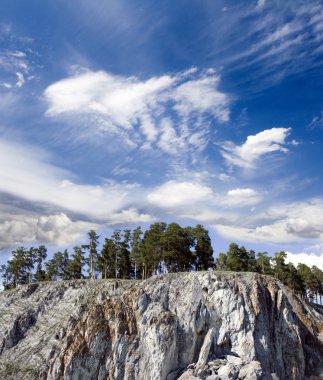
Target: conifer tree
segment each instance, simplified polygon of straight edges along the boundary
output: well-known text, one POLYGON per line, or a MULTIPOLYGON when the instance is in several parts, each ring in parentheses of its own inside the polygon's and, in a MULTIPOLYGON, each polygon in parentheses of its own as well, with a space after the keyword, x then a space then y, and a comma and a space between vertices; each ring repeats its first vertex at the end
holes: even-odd
POLYGON ((151 225, 149 229, 145 231, 144 236, 141 247, 142 257, 142 268, 143 278, 147 278, 150 274, 151 275, 155 274, 160 263, 163 259, 163 250, 162 241, 163 233, 165 232, 167 224, 162 222, 158 222, 151 225))
POLYGON ((115 245, 112 239, 108 238, 106 238, 102 248, 101 253, 99 256, 98 261, 98 269, 101 273, 101 276, 103 279, 116 277, 115 276, 116 271, 115 267, 116 263, 115 257, 116 259, 116 250, 115 245))
POLYGON ((275 253, 273 259, 272 258, 273 264, 273 269, 275 277, 284 283, 287 281, 287 276, 288 268, 286 263, 285 262, 287 255, 284 251, 280 251, 280 252, 275 253))
POLYGON ((227 255, 227 265, 230 270, 235 271, 247 271, 248 269, 248 253, 244 247, 239 248, 239 246, 235 243, 231 243, 228 250, 227 255))
POLYGON ((94 230, 90 230, 88 233, 89 240, 89 244, 87 245, 83 245, 83 248, 88 250, 89 254, 88 259, 89 270, 89 274, 91 279, 95 279, 96 278, 96 274, 98 262, 98 256, 97 247, 99 243, 99 237, 94 230))
POLYGON ((197 224, 195 228, 193 229, 194 237, 196 241, 195 246, 195 268, 197 271, 202 270, 207 270, 214 266, 213 249, 211 244, 211 240, 208 232, 201 224, 197 224))
POLYGON ((226 254, 221 252, 218 256, 215 261, 216 269, 221 270, 228 270, 227 260, 227 256, 226 254))
POLYGON ((123 239, 121 243, 120 250, 120 277, 124 279, 129 278, 131 278, 130 277, 132 273, 132 269, 131 265, 130 256, 129 245, 131 237, 131 232, 128 228, 123 231, 123 239))
POLYGON ((271 265, 271 258, 269 257, 267 252, 261 252, 257 253, 257 268, 259 272, 259 273, 267 275, 272 275, 273 273, 271 265))
POLYGON ((114 266, 114 271, 115 271, 114 275, 115 279, 119 278, 120 272, 120 265, 121 245, 121 231, 122 230, 118 229, 113 232, 112 238, 114 245, 115 249, 114 266))
POLYGON ((42 265, 47 256, 47 248, 43 245, 42 245, 37 248, 34 249, 33 256, 34 261, 36 264, 36 271, 34 277, 36 282, 43 281, 46 279, 46 273, 44 269, 43 271, 42 265))
POLYGON ((85 254, 82 248, 76 245, 73 249, 74 251, 71 256, 71 259, 69 263, 69 270, 70 278, 75 279, 80 279, 84 277, 83 272, 83 267, 86 261, 85 256, 85 254))
POLYGON ((141 229, 141 227, 138 227, 132 232, 130 245, 131 245, 130 259, 133 264, 134 270, 134 278, 136 279, 141 276, 140 270, 138 274, 138 269, 140 268, 142 260, 141 253, 142 237, 143 233, 141 229))

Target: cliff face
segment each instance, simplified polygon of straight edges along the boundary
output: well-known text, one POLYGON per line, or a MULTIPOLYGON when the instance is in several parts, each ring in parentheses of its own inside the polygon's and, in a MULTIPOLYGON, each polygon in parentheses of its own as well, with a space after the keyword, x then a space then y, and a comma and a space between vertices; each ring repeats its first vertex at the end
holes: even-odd
POLYGON ((236 274, 206 272, 173 274, 154 277, 142 282, 128 281, 97 281, 83 280, 32 285, 0 294, 0 379, 109 379, 113 380, 130 379, 150 380, 165 379, 206 379, 210 380, 231 379, 305 379, 313 374, 321 359, 322 347, 317 337, 320 315, 293 296, 284 286, 272 279, 254 274, 236 274))

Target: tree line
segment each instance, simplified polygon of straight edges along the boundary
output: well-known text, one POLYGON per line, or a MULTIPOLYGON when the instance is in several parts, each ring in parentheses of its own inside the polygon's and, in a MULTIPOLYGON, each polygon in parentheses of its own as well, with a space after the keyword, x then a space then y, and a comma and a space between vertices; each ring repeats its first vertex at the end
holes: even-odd
POLYGON ((256 272, 261 274, 273 276, 294 291, 303 298, 322 303, 323 289, 323 271, 314 265, 310 267, 303 263, 299 263, 296 268, 292 262, 286 263, 287 254, 284 251, 276 252, 273 257, 270 257, 267 252, 259 252, 256 254, 254 250, 247 251, 244 246, 239 247, 236 243, 230 243, 227 253, 220 253, 215 262, 216 269, 221 270, 225 270, 241 272, 256 272))
POLYGON ((282 251, 276 253, 271 258, 266 251, 256 253, 252 250, 248 251, 242 246, 231 243, 226 253, 220 253, 214 261, 211 240, 208 232, 200 223, 194 227, 182 227, 176 223, 169 224, 158 222, 153 224, 144 232, 140 226, 133 230, 127 229, 116 229, 111 236, 104 239, 101 246, 99 242, 100 238, 94 230, 88 231, 86 244, 74 247, 71 253, 66 250, 55 252, 52 259, 47 260, 47 249, 44 245, 29 248, 19 247, 12 252, 7 264, 0 267, 4 288, 9 289, 32 282, 66 280, 87 278, 94 279, 100 278, 105 279, 111 278, 118 279, 145 279, 155 274, 186 271, 216 270, 242 272, 254 272, 274 276, 303 297, 318 301, 323 296, 323 272, 316 266, 309 267, 305 264, 300 264, 296 267, 291 263, 286 263, 286 253, 282 251))
POLYGON ((184 271, 199 270, 207 270, 214 267, 213 250, 208 232, 203 226, 198 224, 194 227, 182 227, 176 223, 167 224, 162 222, 152 224, 145 232, 140 226, 133 230, 127 229, 122 230, 116 229, 110 237, 104 239, 101 249, 99 249, 99 237, 93 229, 87 233, 87 243, 73 248, 73 252, 69 254, 67 250, 55 252, 52 259, 46 261, 48 251, 44 245, 29 248, 19 247, 11 253, 11 256, 6 265, 2 265, 0 269, 3 280, 3 286, 7 289, 37 281, 49 281, 88 278, 94 279, 98 278, 135 279, 145 279, 155 274, 184 271))

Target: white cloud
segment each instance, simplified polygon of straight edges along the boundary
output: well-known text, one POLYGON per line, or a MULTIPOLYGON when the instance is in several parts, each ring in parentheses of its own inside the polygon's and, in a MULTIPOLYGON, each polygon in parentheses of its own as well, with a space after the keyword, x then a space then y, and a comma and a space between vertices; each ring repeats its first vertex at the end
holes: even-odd
POLYGON ((307 128, 311 130, 314 129, 319 128, 323 128, 323 111, 321 111, 320 115, 315 116, 312 120, 307 126, 307 128))
POLYGON ((257 8, 261 8, 260 9, 264 7, 265 5, 266 0, 258 0, 257 3, 257 8))
POLYGON ((257 191, 251 188, 235 188, 237 189, 228 190, 226 199, 224 200, 224 204, 226 204, 230 206, 244 206, 253 205, 260 202, 261 198, 261 197, 257 191))
POLYGON ((192 220, 196 221, 200 223, 217 224, 231 224, 236 222, 238 216, 234 213, 230 212, 227 210, 224 211, 219 209, 219 210, 212 208, 208 208, 207 203, 201 207, 196 207, 198 208, 191 207, 189 211, 185 210, 179 213, 176 213, 176 215, 186 220, 192 220))
POLYGON ((323 270, 323 252, 319 255, 308 253, 296 253, 286 252, 287 254, 286 262, 291 262, 296 266, 300 263, 304 263, 310 267, 314 265, 323 270))
POLYGON ((313 199, 308 201, 285 204, 281 204, 270 208, 265 212, 254 216, 238 220, 232 225, 218 224, 213 226, 220 234, 229 238, 235 238, 250 242, 263 242, 277 243, 300 242, 308 240, 316 241, 319 243, 323 241, 323 199, 313 199))
POLYGON ((206 202, 213 199, 214 195, 212 189, 204 185, 197 182, 179 182, 171 180, 156 188, 147 196, 148 201, 153 204, 162 208, 168 208, 185 206, 192 205, 190 206, 196 205, 196 203, 206 202))
POLYGON ((229 175, 224 173, 220 173, 218 176, 218 179, 223 182, 230 182, 233 178, 229 175))
POLYGON ((125 140, 134 142, 145 148, 158 147, 166 153, 173 154, 206 146, 209 124, 203 121, 205 117, 212 117, 220 122, 228 122, 230 98, 218 89, 220 78, 212 69, 199 74, 195 69, 173 75, 165 75, 144 80, 134 77, 121 77, 102 71, 95 72, 89 71, 78 73, 73 77, 61 80, 49 86, 43 94, 48 102, 47 116, 51 117, 64 116, 85 116, 90 118, 93 128, 97 131, 119 135, 125 140), (173 148, 177 143, 177 149, 173 148))
POLYGON ((254 167, 256 162, 263 156, 273 152, 286 152, 289 150, 284 145, 291 130, 290 128, 273 128, 257 133, 259 134, 248 136, 245 143, 241 145, 236 145, 231 142, 225 142, 222 146, 222 155, 228 164, 245 168, 250 168, 254 167))
POLYGON ((16 73, 17 77, 16 87, 20 88, 24 85, 25 81, 24 75, 22 73, 18 72, 16 73))
POLYGON ((46 243, 46 242, 54 244, 60 246, 65 246, 70 244, 79 240, 83 237, 85 233, 91 229, 95 229, 97 225, 92 223, 81 221, 77 221, 73 222, 66 214, 62 213, 57 215, 40 216, 37 221, 36 230, 36 240, 46 243))
POLYGON ((125 209, 118 213, 112 213, 109 219, 109 224, 123 224, 142 223, 148 223, 152 222, 156 219, 149 214, 139 213, 137 209, 132 207, 133 208, 125 209))
POLYGON ((254 227, 244 227, 242 220, 240 225, 235 225, 217 224, 213 226, 221 235, 229 239, 234 239, 247 242, 270 243, 278 243, 293 242, 301 240, 293 236, 289 235, 284 229, 284 225, 281 223, 277 223, 269 225, 258 226, 254 227))
MULTIPOLYGON (((35 76, 28 75, 33 69, 30 64, 30 57, 24 52, 16 50, 13 51, 9 50, 3 50, 0 54, 0 63, 1 75, 5 81, 4 86, 6 89, 10 89, 14 87, 21 88, 27 81, 34 79, 35 76)), ((31 55, 32 53, 28 54, 31 55)))
POLYGON ((190 80, 178 86, 174 91, 174 95, 171 95, 175 101, 174 109, 184 116, 189 115, 192 111, 201 112, 205 112, 212 114, 220 120, 225 122, 229 120, 228 97, 224 93, 217 91, 213 91, 219 86, 219 77, 212 74, 211 75, 201 79, 194 80, 190 80))
POLYGON ((0 249, 17 245, 21 245, 29 243, 38 242, 54 244, 58 246, 65 246, 77 241, 89 230, 94 228, 97 226, 92 223, 81 221, 74 222, 64 213, 43 216, 19 215, 14 215, 0 222, 0 249))
POLYGON ((98 185, 80 184, 75 181, 72 174, 48 163, 49 159, 43 152, 38 151, 33 147, 29 147, 17 144, 0 139, 0 191, 6 193, 34 202, 41 202, 51 204, 61 209, 99 219, 104 220, 109 219, 112 214, 121 210, 140 196, 140 186, 136 184, 129 184, 125 182, 119 182, 107 181, 98 185))

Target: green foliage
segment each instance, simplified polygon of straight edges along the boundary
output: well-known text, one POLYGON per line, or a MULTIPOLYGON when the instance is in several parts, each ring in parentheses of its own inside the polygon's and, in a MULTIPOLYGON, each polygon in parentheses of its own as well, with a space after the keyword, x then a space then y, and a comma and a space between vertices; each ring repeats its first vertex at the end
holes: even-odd
POLYGON ((288 272, 288 268, 285 262, 287 255, 284 251, 280 251, 280 252, 275 253, 273 258, 272 258, 274 274, 276 278, 285 283, 287 280, 288 272))
POLYGON ((201 225, 198 224, 193 230, 192 233, 194 237, 195 241, 195 268, 197 271, 202 270, 206 270, 210 268, 214 267, 213 249, 212 246, 208 231, 201 225))
POLYGON ((227 260, 227 256, 226 254, 221 252, 218 257, 217 257, 215 261, 215 265, 218 270, 228 270, 227 260))
POLYGON ((98 256, 97 247, 99 243, 99 237, 94 230, 90 230, 88 233, 89 240, 89 244, 87 245, 83 245, 82 248, 87 251, 88 251, 88 256, 87 261, 86 259, 89 269, 89 275, 91 279, 95 279, 96 277, 96 272, 98 269, 98 256))
POLYGON ((67 250, 55 252, 52 259, 45 261, 47 257, 47 249, 44 245, 29 248, 19 247, 12 252, 7 264, 0 267, 4 288, 9 289, 36 281, 48 280, 52 281, 84 278, 85 270, 88 270, 90 279, 101 278, 144 279, 152 275, 171 272, 208 270, 214 268, 220 270, 240 272, 255 272, 266 275, 273 275, 303 297, 307 297, 311 300, 322 300, 323 292, 323 272, 316 265, 311 268, 304 264, 299 264, 296 269, 292 263, 285 263, 287 255, 282 251, 275 253, 273 258, 269 257, 267 252, 247 251, 245 247, 240 247, 235 243, 230 243, 227 253, 222 253, 214 260, 212 246, 208 231, 200 224, 193 227, 183 227, 176 223, 167 224, 162 222, 152 224, 144 233, 139 226, 132 231, 128 229, 122 230, 116 229, 110 238, 105 238, 101 251, 98 250, 99 244, 99 237, 93 229, 88 232, 88 244, 74 247, 70 257, 67 250))
POLYGON ((267 252, 259 252, 257 255, 257 271, 262 274, 268 275, 272 275, 273 273, 273 271, 271 265, 271 258, 269 257, 267 252))
POLYGON ((46 279, 50 281, 61 279, 62 280, 66 280, 70 279, 70 268, 71 262, 67 251, 66 249, 63 253, 59 251, 55 253, 52 259, 47 261, 45 264, 46 270, 46 279))
POLYGON ((249 256, 247 251, 244 247, 240 247, 235 243, 231 243, 229 247, 229 249, 227 253, 227 266, 229 270, 236 271, 248 271, 249 267, 249 256))
POLYGON ((161 262, 163 265, 162 272, 177 272, 182 271, 191 270, 192 266, 194 262, 194 257, 191 248, 193 245, 194 238, 192 229, 187 228, 183 228, 176 223, 170 223, 167 227, 163 233, 160 240, 161 248, 161 262))
POLYGON ((85 257, 85 253, 82 247, 76 246, 73 249, 74 251, 69 262, 69 269, 68 271, 70 278, 75 279, 80 279, 84 277, 83 272, 83 267, 86 261, 85 257))
POLYGON ((141 273, 140 269, 142 261, 141 255, 141 251, 142 237, 143 233, 141 229, 141 227, 137 227, 132 233, 130 245, 131 247, 130 258, 134 271, 134 279, 141 278, 141 273))
POLYGON ((101 274, 101 277, 105 279, 107 278, 111 278, 115 276, 116 270, 115 263, 116 265, 116 248, 113 240, 111 239, 106 238, 102 248, 101 253, 98 258, 98 269, 101 274))

